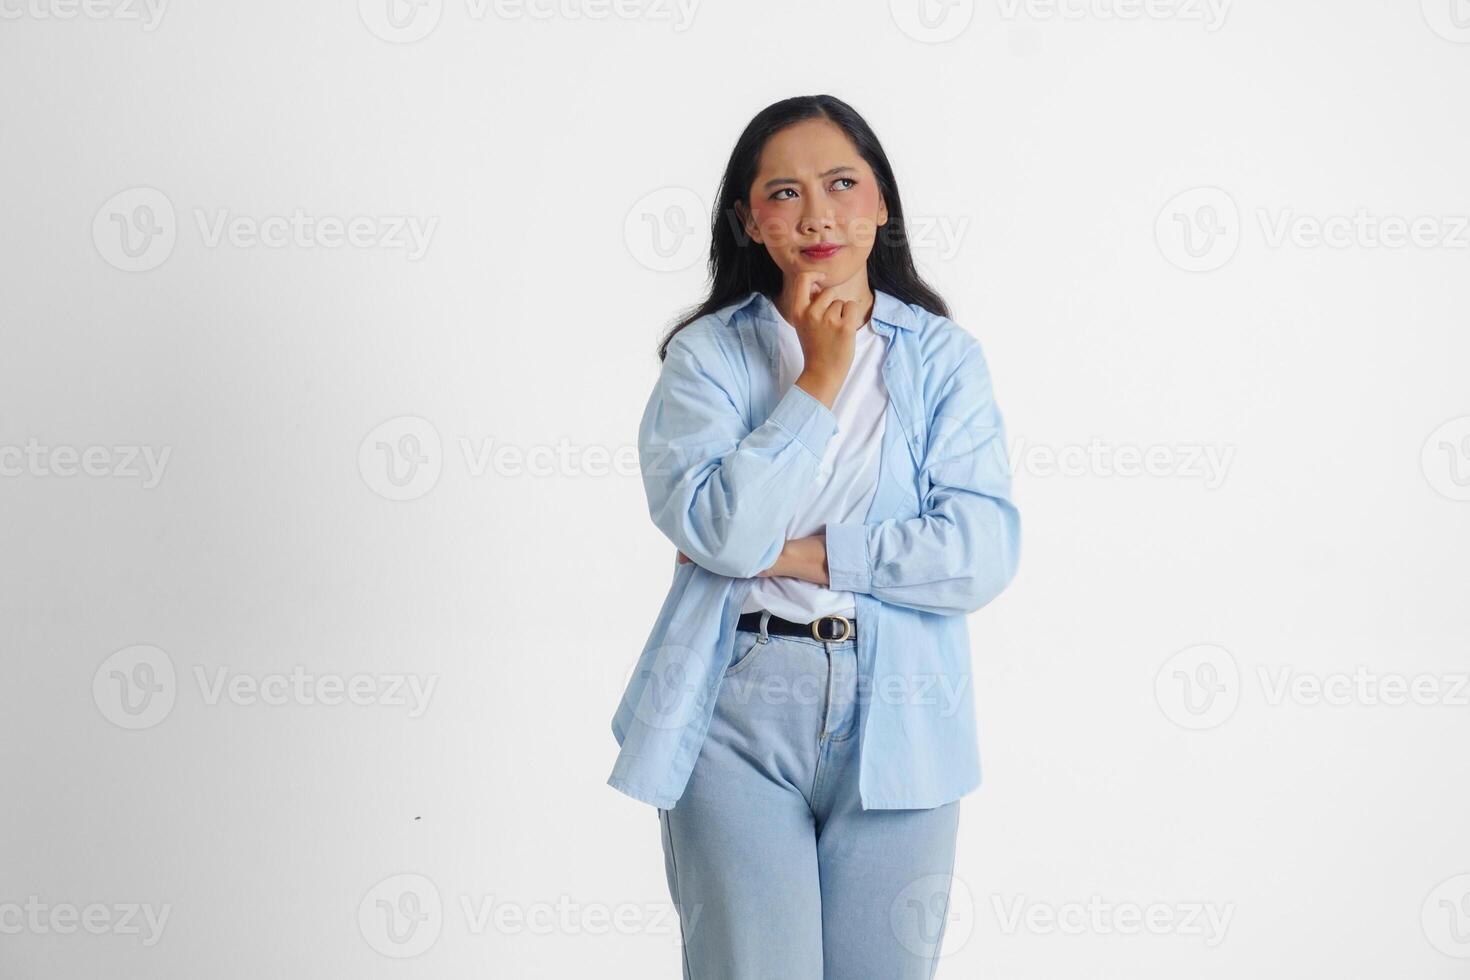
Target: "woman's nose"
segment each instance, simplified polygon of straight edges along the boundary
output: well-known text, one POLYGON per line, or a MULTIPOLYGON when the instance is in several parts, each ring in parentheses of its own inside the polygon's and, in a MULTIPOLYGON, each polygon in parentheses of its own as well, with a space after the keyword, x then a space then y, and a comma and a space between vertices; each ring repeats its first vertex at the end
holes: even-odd
POLYGON ((800 230, 804 233, 810 233, 818 230, 832 227, 834 222, 833 212, 829 207, 804 214, 799 224, 800 230))

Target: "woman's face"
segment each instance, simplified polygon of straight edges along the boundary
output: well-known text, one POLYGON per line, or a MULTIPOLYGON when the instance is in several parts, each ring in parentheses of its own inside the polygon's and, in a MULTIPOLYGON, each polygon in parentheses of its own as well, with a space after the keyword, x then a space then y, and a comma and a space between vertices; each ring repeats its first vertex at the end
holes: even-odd
POLYGON ((749 213, 742 213, 746 231, 754 241, 763 244, 789 284, 803 271, 821 271, 824 288, 843 283, 864 272, 876 237, 876 229, 888 221, 888 213, 873 172, 844 132, 829 120, 818 118, 795 123, 772 136, 762 150, 757 176, 748 191, 749 213))

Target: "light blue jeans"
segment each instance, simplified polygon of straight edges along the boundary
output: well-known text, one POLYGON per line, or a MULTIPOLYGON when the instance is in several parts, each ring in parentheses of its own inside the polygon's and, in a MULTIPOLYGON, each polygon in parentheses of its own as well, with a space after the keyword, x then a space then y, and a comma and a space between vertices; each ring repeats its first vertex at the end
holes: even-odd
POLYGON ((927 810, 863 810, 858 798, 859 744, 866 697, 858 698, 856 640, 835 643, 739 630, 705 742, 686 789, 673 809, 659 809, 667 882, 682 925, 684 980, 928 980, 933 976, 946 922, 960 800, 927 810))

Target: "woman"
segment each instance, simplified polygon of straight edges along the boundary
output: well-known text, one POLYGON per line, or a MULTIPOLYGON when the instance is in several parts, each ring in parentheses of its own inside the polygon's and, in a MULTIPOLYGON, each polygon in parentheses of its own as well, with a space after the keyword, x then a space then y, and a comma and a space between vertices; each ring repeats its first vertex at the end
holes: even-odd
POLYGON ((960 798, 980 783, 966 617, 1001 592, 1016 572, 1019 535, 1001 424, 981 348, 913 269, 895 176, 874 133, 852 107, 828 95, 778 101, 754 117, 733 149, 714 214, 710 295, 660 345, 661 373, 640 424, 640 457, 651 517, 678 549, 672 585, 612 723, 621 748, 609 784, 658 808, 669 888, 682 919, 685 980, 869 980, 932 976, 946 919, 960 798))

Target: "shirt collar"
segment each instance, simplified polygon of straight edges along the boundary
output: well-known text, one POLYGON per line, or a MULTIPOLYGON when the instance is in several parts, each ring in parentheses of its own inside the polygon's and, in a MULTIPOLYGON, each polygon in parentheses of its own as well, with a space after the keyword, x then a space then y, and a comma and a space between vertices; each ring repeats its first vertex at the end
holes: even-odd
MULTIPOLYGON (((917 316, 911 308, 896 297, 881 290, 874 289, 874 302, 872 316, 875 326, 879 324, 911 330, 918 329, 917 316)), ((759 291, 753 291, 739 307, 750 310, 758 320, 774 326, 781 322, 781 317, 774 304, 767 296, 759 291)))

